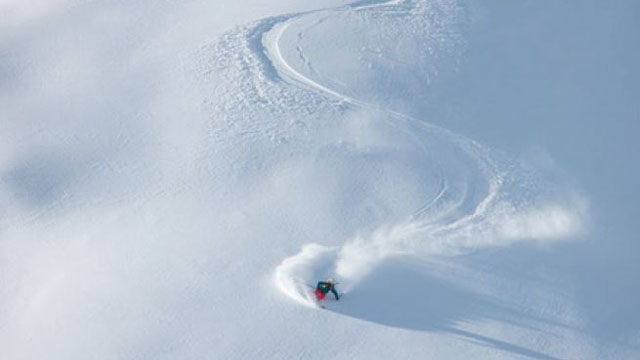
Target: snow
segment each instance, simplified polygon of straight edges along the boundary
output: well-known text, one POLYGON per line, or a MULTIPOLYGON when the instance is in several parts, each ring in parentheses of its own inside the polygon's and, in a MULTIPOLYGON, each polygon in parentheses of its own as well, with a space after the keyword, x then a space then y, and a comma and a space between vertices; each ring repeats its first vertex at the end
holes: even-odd
POLYGON ((638 4, 617 0, 606 6, 592 2, 482 2, 471 0, 322 1, 160 1, 66 0, 26 2, 6 0, 0 3, 0 359, 112 359, 259 358, 632 359, 640 357, 640 336, 637 286, 640 263, 633 213, 636 203, 638 106, 638 4), (335 276, 346 296, 319 309, 310 292, 316 281, 335 276))

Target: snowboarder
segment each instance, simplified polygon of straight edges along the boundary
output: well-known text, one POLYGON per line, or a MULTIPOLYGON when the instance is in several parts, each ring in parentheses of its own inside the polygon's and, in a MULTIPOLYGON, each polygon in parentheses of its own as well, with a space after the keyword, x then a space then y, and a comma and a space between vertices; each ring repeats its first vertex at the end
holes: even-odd
POLYGON ((331 277, 326 281, 319 281, 314 292, 318 301, 323 300, 330 290, 338 301, 340 297, 335 287, 336 283, 331 277))

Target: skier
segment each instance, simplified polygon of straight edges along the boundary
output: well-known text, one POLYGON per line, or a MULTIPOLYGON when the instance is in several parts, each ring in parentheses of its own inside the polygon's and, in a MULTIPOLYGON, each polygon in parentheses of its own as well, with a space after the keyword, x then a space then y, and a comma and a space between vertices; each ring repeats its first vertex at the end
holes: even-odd
POLYGON ((319 281, 314 292, 318 301, 323 300, 330 290, 338 301, 340 297, 335 287, 336 283, 331 277, 326 281, 319 281))

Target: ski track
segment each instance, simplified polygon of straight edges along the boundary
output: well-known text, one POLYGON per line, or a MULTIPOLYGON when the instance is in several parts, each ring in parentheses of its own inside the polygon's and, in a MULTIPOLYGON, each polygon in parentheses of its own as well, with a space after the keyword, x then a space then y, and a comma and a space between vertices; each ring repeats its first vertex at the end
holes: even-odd
MULTIPOLYGON (((208 79, 209 54, 215 54, 214 70, 222 74, 222 82, 234 83, 241 79, 235 94, 222 85, 206 90, 213 93, 215 101, 208 105, 214 113, 226 114, 243 109, 249 113, 237 118, 231 115, 212 124, 209 137, 226 159, 235 159, 225 167, 219 164, 203 165, 200 170, 208 177, 230 173, 242 178, 244 162, 236 159, 252 159, 250 152, 237 145, 237 141, 245 142, 250 150, 262 138, 269 139, 268 151, 279 153, 281 144, 313 144, 318 141, 314 134, 324 131, 324 127, 339 124, 339 120, 324 124, 317 119, 339 119, 348 111, 375 118, 376 126, 385 127, 407 140, 423 159, 415 166, 426 167, 433 175, 434 191, 401 220, 390 222, 382 218, 378 225, 344 230, 348 238, 339 247, 308 243, 301 252, 284 260, 275 272, 275 282, 286 295, 302 303, 313 305, 300 282, 310 283, 329 274, 336 274, 346 291, 354 287, 375 268, 391 257, 398 255, 421 256, 454 255, 482 248, 508 245, 518 241, 560 239, 568 237, 579 230, 583 207, 580 201, 570 198, 554 203, 543 188, 561 188, 558 184, 548 182, 507 155, 486 147, 477 142, 389 108, 345 94, 305 74, 284 53, 283 46, 292 46, 294 57, 312 74, 322 77, 300 42, 306 33, 334 16, 356 13, 382 15, 386 12, 407 12, 421 2, 403 1, 365 1, 351 5, 267 18, 229 32, 204 52, 202 75, 206 84, 218 83, 220 79, 208 79), (296 27, 295 44, 284 43, 284 38, 296 27), (261 122, 252 122, 254 118, 268 119, 261 122), (260 117, 265 112, 272 116, 260 117)), ((250 189, 260 185, 244 184, 250 189)), ((266 169, 275 164, 261 164, 266 169)))
MULTIPOLYGON (((431 199, 427 199, 422 207, 418 208, 407 222, 381 228, 366 240, 359 239, 346 244, 342 249, 333 249, 338 253, 335 271, 340 275, 361 278, 375 265, 366 265, 366 269, 357 269, 358 275, 344 269, 353 266, 348 262, 358 262, 345 253, 361 253, 374 244, 376 254, 382 251, 391 254, 417 251, 420 246, 406 244, 407 240, 415 237, 430 239, 432 243, 428 252, 440 253, 443 249, 434 249, 434 246, 457 252, 474 246, 463 241, 451 246, 450 241, 441 242, 438 246, 433 238, 449 239, 464 238, 464 232, 468 232, 488 217, 488 213, 497 207, 497 197, 501 190, 505 175, 488 149, 475 142, 396 111, 386 109, 371 103, 354 98, 326 86, 303 74, 287 61, 281 50, 281 43, 283 36, 294 23, 303 23, 302 29, 308 29, 324 20, 334 12, 347 11, 367 11, 402 6, 407 1, 388 1, 386 2, 367 2, 339 9, 325 10, 294 16, 274 24, 271 30, 266 32, 263 37, 264 47, 261 51, 267 54, 273 66, 284 80, 291 84, 335 98, 339 101, 348 103, 352 106, 372 112, 381 112, 388 116, 385 120, 393 126, 408 135, 422 151, 427 152, 417 134, 431 134, 446 138, 458 146, 484 170, 479 174, 485 177, 488 184, 488 190, 485 196, 473 206, 467 206, 467 214, 450 221, 434 221, 439 215, 427 213, 429 209, 436 207, 445 197, 448 190, 447 178, 441 173, 441 185, 437 195, 431 199)), ((290 284, 283 281, 286 265, 282 264, 277 272, 278 283, 283 291, 292 293, 290 284)), ((458 200, 448 204, 449 210, 444 212, 454 212, 463 206, 467 194, 462 193, 458 200)), ((311 59, 305 55, 301 46, 297 45, 296 50, 305 65, 310 69, 311 59)), ((308 254, 310 250, 306 248, 302 253, 307 266, 313 266, 313 261, 308 254)), ((558 229, 559 236, 569 235, 572 230, 558 229)), ((373 262, 377 263, 388 256, 384 255, 373 262)), ((298 32, 297 39, 303 38, 303 32, 298 32)), ((317 252, 325 252, 330 250, 319 248, 317 252)), ((290 276, 296 276, 292 270, 290 276)), ((358 258, 362 255, 352 255, 358 258)), ((313 277, 306 280, 312 281, 313 277)))

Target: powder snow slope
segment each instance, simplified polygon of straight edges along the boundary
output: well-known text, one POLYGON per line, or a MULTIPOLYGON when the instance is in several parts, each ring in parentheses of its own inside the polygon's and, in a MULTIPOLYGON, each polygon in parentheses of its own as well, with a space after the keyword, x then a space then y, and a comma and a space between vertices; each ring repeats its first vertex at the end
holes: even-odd
POLYGON ((244 8, 230 1, 144 1, 128 4, 116 1, 59 1, 43 8, 9 0, 0 5, 9 20, 0 29, 1 71, 7 85, 0 85, 3 114, 0 130, 9 139, 0 146, 0 359, 163 359, 435 358, 440 359, 572 359, 633 358, 638 355, 637 327, 612 338, 593 331, 572 277, 563 268, 590 229, 590 197, 560 169, 526 161, 447 127, 443 97, 456 83, 466 56, 468 31, 482 14, 481 4, 452 0, 329 2, 249 1, 244 8), (310 306, 309 287, 326 276, 336 276, 347 296, 323 310, 310 306))

